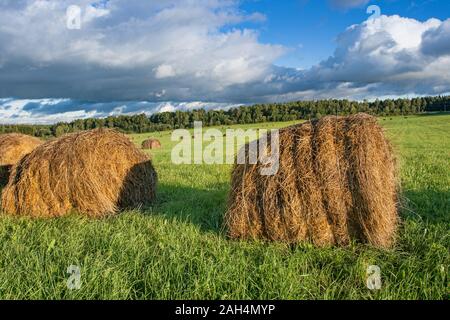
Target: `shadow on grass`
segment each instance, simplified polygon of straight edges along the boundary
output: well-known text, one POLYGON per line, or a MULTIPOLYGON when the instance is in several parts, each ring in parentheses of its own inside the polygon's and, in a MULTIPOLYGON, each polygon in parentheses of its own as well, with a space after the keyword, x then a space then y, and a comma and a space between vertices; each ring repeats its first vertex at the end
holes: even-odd
POLYGON ((163 183, 159 183, 157 190, 157 199, 152 208, 153 214, 157 214, 169 219, 175 219, 193 224, 199 227, 201 231, 219 233, 223 231, 222 225, 225 212, 229 185, 226 183, 218 183, 209 185, 207 189, 190 188, 185 186, 170 185, 163 183))
POLYGON ((444 223, 450 223, 450 191, 422 190, 418 191, 414 190, 405 190, 402 194, 401 214, 404 219, 419 219, 433 224, 444 223))
MULTIPOLYGON (((226 211, 228 194, 230 186, 229 183, 223 182, 209 183, 203 188, 197 188, 174 184, 170 184, 160 181, 157 187, 156 201, 154 203, 144 204, 144 208, 150 208, 151 214, 159 215, 169 220, 174 219, 195 225, 202 231, 206 232, 223 233, 223 219, 226 211)), ((411 219, 418 220, 434 224, 446 223, 450 223, 450 190, 425 190, 404 190, 401 195, 401 199, 400 212, 403 219, 411 219)), ((132 200, 142 199, 143 193, 149 193, 148 186, 142 186, 142 180, 138 178, 151 173, 147 172, 153 170, 147 162, 135 168, 133 176, 127 179, 128 186, 127 191, 133 190, 138 191, 137 198, 132 200)), ((129 199, 131 195, 127 195, 129 199)))
MULTIPOLYGON (((423 113, 417 114, 419 116, 424 117, 435 116, 450 115, 450 111, 449 109, 449 111, 435 111, 423 113)), ((450 106, 449 108, 450 109, 450 106)))
MULTIPOLYGON (((152 214, 156 214, 168 219, 174 219, 196 225, 201 231, 208 232, 213 232, 218 234, 223 232, 223 220, 226 210, 229 187, 229 183, 218 183, 209 185, 207 189, 201 189, 160 183, 158 187, 157 198, 156 202, 152 205, 152 214)), ((450 223, 450 191, 440 191, 424 190, 422 191, 404 191, 402 195, 402 204, 400 209, 400 213, 403 219, 411 219, 425 221, 433 224, 450 223)))
MULTIPOLYGON (((184 187, 161 183, 158 187, 157 201, 152 207, 153 214, 157 214, 169 219, 175 219, 193 224, 199 227, 201 231, 219 233, 223 233, 223 220, 226 210, 229 187, 229 183, 219 183, 210 185, 208 189, 203 189, 184 187)), ((412 219, 424 221, 434 224, 446 223, 450 223, 450 192, 425 190, 420 192, 412 191, 404 191, 402 195, 403 201, 400 209, 400 213, 403 219, 412 219)))

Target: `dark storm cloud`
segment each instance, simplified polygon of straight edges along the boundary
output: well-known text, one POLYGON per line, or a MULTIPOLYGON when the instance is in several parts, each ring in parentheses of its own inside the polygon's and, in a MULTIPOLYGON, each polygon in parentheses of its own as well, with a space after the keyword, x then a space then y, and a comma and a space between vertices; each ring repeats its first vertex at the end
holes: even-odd
MULTIPOLYGON (((265 18, 257 13, 243 14, 239 9, 239 1, 198 0, 133 1, 113 0, 93 6, 91 1, 0 1, 0 98, 0 118, 2 122, 49 122, 94 116, 99 117, 114 114, 182 110, 203 106, 220 108, 241 103, 280 101, 299 99, 340 98, 361 99, 387 95, 424 94, 437 94, 449 92, 450 74, 442 71, 450 69, 449 22, 432 19, 423 22, 397 16, 384 16, 351 26, 337 37, 335 54, 306 70, 275 66, 274 62, 286 51, 284 47, 274 44, 261 44, 256 31, 235 28, 242 21, 259 22, 265 18), (78 4, 82 9, 81 30, 66 29, 65 9, 72 4, 78 4)), ((363 5, 364 1, 334 1, 336 5, 348 6, 363 5)))

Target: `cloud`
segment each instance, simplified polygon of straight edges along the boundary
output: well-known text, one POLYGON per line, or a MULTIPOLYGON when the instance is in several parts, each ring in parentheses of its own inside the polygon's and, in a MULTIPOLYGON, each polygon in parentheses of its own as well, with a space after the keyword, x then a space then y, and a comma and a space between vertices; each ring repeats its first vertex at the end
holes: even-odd
POLYGON ((5 98, 0 100, 0 124, 16 124, 20 123, 31 124, 50 124, 58 122, 69 122, 77 119, 96 118, 102 118, 110 116, 123 115, 143 114, 150 115, 154 113, 161 112, 185 111, 203 108, 207 110, 214 109, 214 110, 225 109, 238 106, 238 104, 222 103, 207 103, 198 101, 188 102, 167 102, 133 101, 93 102, 86 102, 69 99, 19 99, 5 98))
POLYGON ((422 48, 422 52, 429 55, 436 56, 450 55, 450 19, 440 23, 438 27, 432 28, 423 34, 422 48))
MULTIPOLYGON (((52 122, 93 116, 101 117, 113 114, 150 113, 167 110, 187 110, 195 105, 210 108, 225 108, 231 105, 304 99, 336 98, 367 99, 384 96, 430 95, 450 92, 450 55, 450 20, 431 19, 423 21, 397 16, 383 16, 350 26, 336 38, 336 50, 329 58, 310 68, 301 70, 277 66, 273 63, 286 51, 281 45, 260 43, 257 31, 240 27, 241 22, 259 23, 265 19, 260 13, 243 13, 239 8, 239 1, 229 0, 164 0, 158 1, 120 0, 101 1, 94 5, 89 1, 0 0, 0 49, 0 98, 0 122, 52 122), (82 8, 81 30, 66 29, 65 9, 74 2, 82 8)), ((357 4, 346 0, 347 5, 357 4)))
POLYGON ((276 70, 270 78, 269 84, 277 84, 278 94, 271 95, 270 100, 276 100, 334 98, 370 99, 378 96, 397 95, 432 95, 450 92, 450 74, 441 70, 450 70, 450 57, 448 53, 447 43, 443 42, 448 35, 445 31, 450 19, 443 22, 437 19, 430 19, 424 22, 397 16, 383 16, 349 27, 337 37, 337 47, 333 55, 312 68, 297 72, 285 69, 276 70))
POLYGON ((155 98, 154 93, 165 91, 166 98, 173 100, 214 100, 218 92, 229 86, 256 81, 267 73, 275 59, 281 56, 285 50, 282 46, 259 43, 257 31, 232 27, 243 22, 259 23, 265 19, 261 13, 242 13, 238 8, 238 1, 198 0, 129 1, 121 0, 103 1, 101 6, 94 6, 88 1, 51 1, 35 0, 16 2, 2 0, 0 14, 0 41, 6 45, 0 48, 0 65, 5 76, 0 76, 0 96, 13 96, 23 98, 69 97, 82 100, 147 100, 155 98), (75 3, 81 7, 81 30, 66 29, 66 8, 75 3))
POLYGON ((377 19, 371 19, 359 25, 352 26, 339 36, 337 48, 334 55, 309 72, 310 77, 322 83, 331 83, 336 81, 342 83, 350 83, 356 87, 362 87, 368 85, 373 85, 373 90, 382 94, 403 94, 407 93, 426 94, 438 94, 444 89, 447 93, 450 89, 449 74, 436 71, 439 66, 443 70, 450 70, 450 60, 448 56, 437 54, 433 58, 422 53, 423 45, 429 31, 441 27, 450 21, 442 22, 436 19, 430 19, 424 22, 397 16, 382 16, 377 19))
POLYGON ((159 79, 176 76, 176 74, 172 66, 170 65, 163 64, 163 65, 158 66, 155 71, 155 76, 158 80, 159 79))

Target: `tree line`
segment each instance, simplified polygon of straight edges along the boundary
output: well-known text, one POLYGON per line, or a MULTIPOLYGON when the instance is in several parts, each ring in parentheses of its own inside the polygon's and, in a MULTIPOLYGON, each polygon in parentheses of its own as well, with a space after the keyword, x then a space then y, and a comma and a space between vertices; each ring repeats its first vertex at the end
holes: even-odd
POLYGON ((126 133, 141 133, 193 127, 193 121, 202 121, 204 126, 211 126, 299 120, 305 120, 319 118, 325 115, 348 115, 363 112, 378 116, 407 115, 431 112, 446 111, 450 110, 450 96, 434 96, 430 97, 420 97, 409 99, 396 99, 376 100, 371 102, 363 101, 339 100, 335 99, 311 101, 299 101, 282 103, 257 104, 249 106, 242 106, 225 110, 210 110, 198 109, 190 111, 181 111, 156 113, 150 116, 144 114, 113 116, 102 118, 79 119, 71 122, 64 122, 48 125, 0 125, 0 133, 18 132, 39 137, 57 137, 67 133, 98 128, 115 128, 126 133))

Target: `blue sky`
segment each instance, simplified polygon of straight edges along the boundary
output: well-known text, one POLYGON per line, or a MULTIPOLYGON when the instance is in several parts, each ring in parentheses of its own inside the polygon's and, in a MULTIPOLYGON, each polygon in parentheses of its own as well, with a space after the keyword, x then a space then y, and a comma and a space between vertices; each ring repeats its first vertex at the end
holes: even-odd
POLYGON ((181 110, 196 108, 225 108, 241 104, 329 98, 367 99, 445 94, 450 93, 450 1, 444 0, 277 0, 109 0, 94 2, 90 0, 0 0, 0 119, 0 123, 48 123, 88 117, 181 110), (74 28, 67 12, 70 5, 78 5, 80 26, 74 28), (371 5, 378 5, 382 15, 371 20, 365 10, 371 5))

